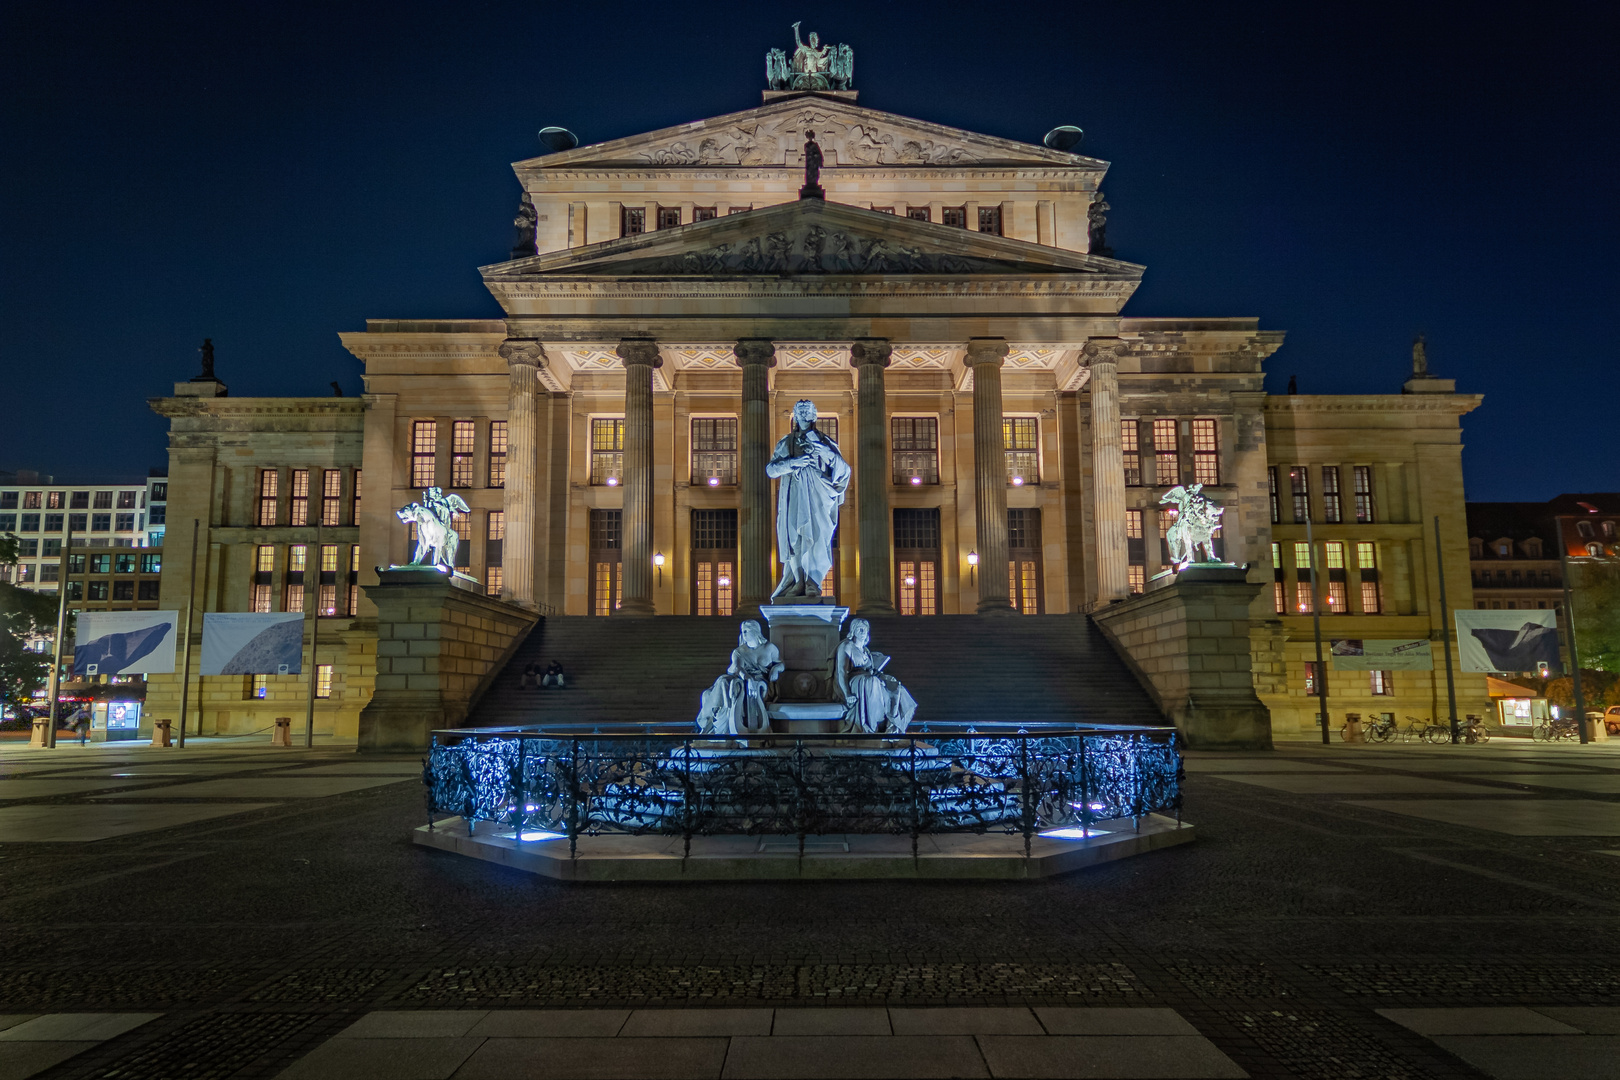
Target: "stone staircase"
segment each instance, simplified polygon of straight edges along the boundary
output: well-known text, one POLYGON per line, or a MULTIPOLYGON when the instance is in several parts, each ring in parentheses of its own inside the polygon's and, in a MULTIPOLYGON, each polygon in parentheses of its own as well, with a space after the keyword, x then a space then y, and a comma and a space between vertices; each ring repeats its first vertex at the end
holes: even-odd
MULTIPOLYGON (((1150 698, 1088 617, 1069 615, 987 618, 965 615, 873 620, 873 648, 894 657, 886 671, 903 681, 919 703, 917 719, 967 724, 986 721, 1164 724, 1150 698)), ((468 718, 468 726, 505 726, 544 723, 689 723, 697 714, 700 695, 724 669, 738 634, 739 619, 678 616, 632 619, 550 615, 542 619, 468 718), (523 689, 521 671, 531 663, 543 667, 556 658, 570 675, 567 689, 523 689)))

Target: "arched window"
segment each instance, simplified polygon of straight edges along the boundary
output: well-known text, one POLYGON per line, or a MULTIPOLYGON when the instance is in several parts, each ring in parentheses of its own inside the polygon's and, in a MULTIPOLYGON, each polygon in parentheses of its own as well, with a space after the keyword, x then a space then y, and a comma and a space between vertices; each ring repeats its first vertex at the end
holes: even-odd
POLYGON ((1586 550, 1588 555, 1594 557, 1601 557, 1603 554, 1603 546, 1595 541, 1586 545, 1586 550))

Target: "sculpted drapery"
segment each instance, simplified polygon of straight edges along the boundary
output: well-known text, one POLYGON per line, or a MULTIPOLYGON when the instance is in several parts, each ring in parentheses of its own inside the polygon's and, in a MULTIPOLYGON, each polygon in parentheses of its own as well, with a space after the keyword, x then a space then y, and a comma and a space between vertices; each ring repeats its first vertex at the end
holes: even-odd
POLYGON ((771 598, 818 597, 823 579, 832 566, 832 540, 838 524, 838 507, 843 503, 852 472, 840 453, 836 443, 814 427, 817 411, 812 401, 800 400, 794 408, 793 430, 779 441, 765 470, 769 477, 780 480, 776 521, 778 552, 783 564, 783 576, 771 598))

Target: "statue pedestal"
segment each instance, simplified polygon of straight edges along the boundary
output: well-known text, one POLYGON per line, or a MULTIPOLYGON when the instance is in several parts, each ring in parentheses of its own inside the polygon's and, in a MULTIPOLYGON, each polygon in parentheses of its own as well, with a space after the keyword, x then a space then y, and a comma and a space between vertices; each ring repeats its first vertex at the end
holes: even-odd
POLYGON ((832 603, 762 604, 760 611, 769 628, 769 640, 778 648, 785 670, 777 682, 777 701, 771 708, 773 731, 794 732, 797 724, 814 724, 810 731, 834 730, 819 726, 842 715, 842 702, 833 673, 834 656, 841 640, 840 629, 849 615, 849 609, 832 603), (836 714, 821 715, 830 707, 836 707, 836 714), (821 711, 816 713, 802 712, 807 706, 821 711))

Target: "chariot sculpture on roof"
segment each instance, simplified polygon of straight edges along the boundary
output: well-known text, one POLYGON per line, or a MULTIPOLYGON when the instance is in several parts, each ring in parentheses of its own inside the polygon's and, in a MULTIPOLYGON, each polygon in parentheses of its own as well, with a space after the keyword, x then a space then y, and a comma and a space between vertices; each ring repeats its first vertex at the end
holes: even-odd
POLYGON ((767 55, 767 82, 771 90, 844 91, 852 89, 853 73, 853 51, 847 44, 821 45, 817 32, 810 32, 808 44, 801 40, 799 30, 801 23, 795 22, 793 26, 796 47, 790 58, 783 49, 771 49, 767 55))

